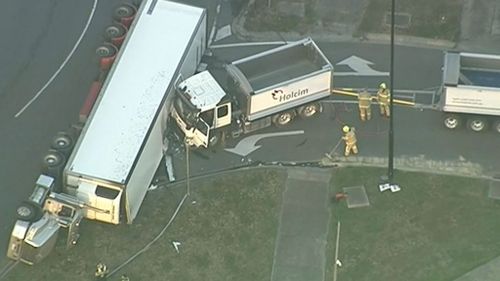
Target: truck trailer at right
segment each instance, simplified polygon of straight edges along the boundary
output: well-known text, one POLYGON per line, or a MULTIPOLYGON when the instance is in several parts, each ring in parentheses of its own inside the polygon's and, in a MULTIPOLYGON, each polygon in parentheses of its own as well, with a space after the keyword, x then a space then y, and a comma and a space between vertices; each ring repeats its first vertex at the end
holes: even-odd
POLYGON ((495 132, 500 133, 500 55, 493 55, 457 52, 447 52, 445 55, 443 71, 443 84, 441 90, 441 96, 438 105, 439 109, 444 113, 443 120, 445 127, 452 129, 456 129, 465 125, 468 129, 474 132, 481 132, 492 128, 495 132))

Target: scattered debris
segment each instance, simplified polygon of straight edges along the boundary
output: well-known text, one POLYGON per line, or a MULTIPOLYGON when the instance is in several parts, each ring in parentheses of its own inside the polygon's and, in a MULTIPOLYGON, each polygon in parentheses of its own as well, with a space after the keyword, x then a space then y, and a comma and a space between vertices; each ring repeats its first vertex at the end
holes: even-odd
POLYGON ((383 184, 379 184, 379 188, 380 192, 382 192, 390 189, 392 193, 400 191, 402 189, 398 186, 400 185, 394 184, 385 183, 383 184))
POLYGON ((176 252, 179 254, 179 247, 181 244, 180 242, 176 241, 172 241, 172 244, 176 252))

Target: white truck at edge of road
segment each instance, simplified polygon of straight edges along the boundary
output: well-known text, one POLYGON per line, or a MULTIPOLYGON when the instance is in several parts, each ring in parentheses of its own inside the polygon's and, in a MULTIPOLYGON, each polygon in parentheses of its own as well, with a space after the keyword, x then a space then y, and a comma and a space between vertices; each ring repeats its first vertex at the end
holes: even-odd
POLYGON ((333 67, 326 57, 310 37, 297 42, 278 47, 261 53, 235 61, 224 66, 224 74, 227 78, 227 83, 216 78, 207 70, 186 79, 179 84, 174 102, 174 107, 171 114, 181 132, 191 146, 207 148, 216 144, 228 134, 235 137, 267 127, 273 124, 278 127, 288 125, 297 115, 303 118, 310 118, 323 109, 318 101, 331 96, 333 67))
POLYGON ((437 107, 444 113, 443 121, 445 126, 450 129, 458 129, 464 122, 467 128, 475 132, 482 132, 490 127, 495 131, 500 133, 500 56, 494 55, 467 53, 447 52, 445 55, 443 71, 443 83, 440 92, 441 96, 437 107))
MULTIPOLYGON (((207 10, 169 1, 144 0, 140 7, 130 29, 87 120, 63 170, 61 164, 59 177, 40 176, 32 196, 17 209, 19 218, 14 226, 7 252, 9 258, 31 264, 37 263, 47 255, 54 245, 55 238, 60 227, 68 228, 68 245, 75 244, 78 237, 78 225, 83 217, 94 220, 115 224, 125 221, 132 223, 138 212, 150 184, 165 152, 168 111, 178 82, 195 73, 207 46, 207 10), (61 181, 61 192, 54 192, 55 181, 61 181)), ((61 160, 50 155, 45 157, 46 165, 61 160)))

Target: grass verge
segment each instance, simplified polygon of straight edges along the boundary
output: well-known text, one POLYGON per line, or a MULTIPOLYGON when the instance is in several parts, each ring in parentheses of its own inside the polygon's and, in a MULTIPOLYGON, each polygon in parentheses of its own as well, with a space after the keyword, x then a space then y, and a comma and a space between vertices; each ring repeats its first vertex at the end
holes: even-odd
MULTIPOLYGON (((284 174, 278 171, 268 171, 258 169, 192 182, 191 194, 171 226, 162 237, 148 250, 109 280, 117 280, 123 272, 133 280, 267 280, 271 274, 278 217, 284 179, 284 174), (180 242, 180 254, 176 253, 172 244, 173 240, 180 242)), ((185 191, 185 187, 179 186, 174 188, 164 189, 149 192, 138 217, 133 225, 120 225, 116 226, 87 221, 82 227, 82 237, 79 244, 68 253, 64 248, 64 239, 60 239, 56 249, 46 260, 35 266, 18 265, 9 275, 7 280, 35 280, 39 281, 60 280, 92 280, 96 264, 101 261, 107 264, 111 270, 149 242, 168 221, 185 191)))
MULTIPOLYGON (((371 206, 363 208, 349 210, 344 202, 335 205, 334 214, 341 222, 339 257, 343 264, 338 270, 338 280, 346 281, 381 280, 405 280, 409 281, 452 280, 500 255, 500 246, 498 216, 500 212, 500 203, 487 197, 488 185, 487 181, 457 177, 443 176, 415 173, 397 172, 395 180, 402 186, 403 190, 395 194, 388 191, 380 193, 377 186, 379 176, 387 171, 380 169, 362 169, 349 168, 336 171, 333 177, 332 192, 338 192, 343 187, 359 185, 365 185, 371 206)), ((336 221, 331 223, 329 246, 329 268, 327 276, 332 276, 336 225, 336 221)))
MULTIPOLYGON (((332 195, 348 186, 365 185, 371 206, 357 209, 348 209, 344 201, 333 204, 327 248, 327 267, 326 280, 332 280, 334 247, 337 219, 341 220, 340 259, 344 265, 338 270, 338 280, 353 281, 405 280, 409 281, 452 280, 500 255, 500 226, 497 222, 500 211, 500 203, 487 198, 488 181, 417 173, 396 172, 396 180, 403 189, 399 193, 381 192, 377 190, 378 177, 387 171, 383 169, 367 168, 344 168, 333 171, 331 190, 332 195)), ((258 169, 241 171, 218 177, 192 182, 192 192, 175 221, 159 241, 110 280, 117 280, 120 274, 125 273, 133 280, 270 280, 280 208, 286 175, 284 171, 273 169, 258 169), (175 253, 172 241, 180 242, 180 253, 175 253)), ((33 267, 20 265, 13 270, 6 280, 40 280, 91 280, 97 263, 101 261, 113 269, 150 241, 166 223, 184 194, 185 187, 180 186, 150 192, 134 225, 114 226, 87 221, 82 227, 82 237, 78 246, 69 252, 65 251, 63 238, 53 253, 42 263, 33 267)))

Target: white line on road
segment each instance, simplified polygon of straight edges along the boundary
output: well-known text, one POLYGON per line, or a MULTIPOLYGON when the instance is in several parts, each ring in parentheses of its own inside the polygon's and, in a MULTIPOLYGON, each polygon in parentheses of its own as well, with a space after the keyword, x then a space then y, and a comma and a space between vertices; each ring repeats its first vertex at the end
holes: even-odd
POLYGON ((65 66, 76 50, 84 36, 91 22, 95 12, 98 1, 99 0, 94 0, 93 6, 86 24, 80 36, 70 52, 66 58, 57 70, 41 89, 40 89, 30 101, 16 113, 14 117, 17 118, 42 94, 45 89, 49 86, 62 70, 65 66))

